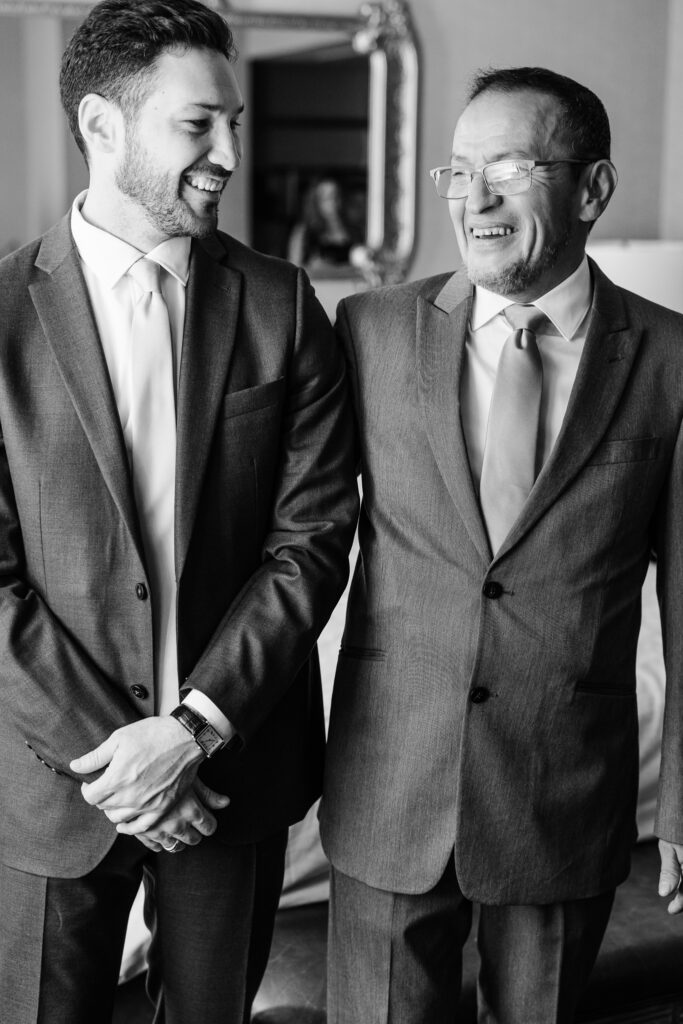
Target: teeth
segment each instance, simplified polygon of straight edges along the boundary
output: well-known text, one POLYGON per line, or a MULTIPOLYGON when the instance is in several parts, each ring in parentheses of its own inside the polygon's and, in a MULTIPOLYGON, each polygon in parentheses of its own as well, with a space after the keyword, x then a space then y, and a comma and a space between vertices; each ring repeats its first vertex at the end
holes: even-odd
POLYGON ((222 188, 223 181, 207 177, 188 177, 187 179, 192 186, 203 191, 216 192, 222 188))
POLYGON ((496 227, 492 228, 473 228, 472 231, 473 235, 478 238, 499 236, 502 237, 512 234, 512 229, 508 227, 496 227))

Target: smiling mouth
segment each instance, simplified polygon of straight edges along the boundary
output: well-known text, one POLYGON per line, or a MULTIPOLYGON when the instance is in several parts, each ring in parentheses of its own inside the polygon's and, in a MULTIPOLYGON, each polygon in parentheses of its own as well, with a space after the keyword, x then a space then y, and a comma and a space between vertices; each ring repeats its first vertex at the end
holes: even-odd
POLYGON ((186 175, 183 179, 186 183, 196 190, 206 194, 220 194, 227 183, 228 177, 218 178, 205 175, 186 175))
POLYGON ((470 229, 471 236, 477 239, 482 239, 506 237, 514 233, 512 228, 507 226, 496 226, 492 227, 475 227, 470 229))

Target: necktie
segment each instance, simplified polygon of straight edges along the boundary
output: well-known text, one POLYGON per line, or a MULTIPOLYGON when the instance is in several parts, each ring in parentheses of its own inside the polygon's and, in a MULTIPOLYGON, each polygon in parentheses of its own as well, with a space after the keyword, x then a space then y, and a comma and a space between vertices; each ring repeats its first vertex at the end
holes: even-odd
POLYGON ((489 415, 480 486, 480 499, 493 553, 497 551, 518 517, 536 479, 536 457, 543 373, 535 332, 549 323, 544 314, 535 306, 513 305, 505 309, 505 317, 513 328, 504 345, 498 366, 489 415))
MULTIPOLYGON (((168 311, 160 289, 160 266, 143 257, 128 270, 141 292, 134 306, 131 333, 132 346, 130 432, 134 491, 145 551, 152 598, 156 679, 170 677, 160 663, 161 656, 170 659, 175 657, 174 629, 173 596, 175 591, 174 570, 174 516, 176 429, 172 341, 168 311)), ((171 706, 177 702, 177 691, 171 698, 171 706)))

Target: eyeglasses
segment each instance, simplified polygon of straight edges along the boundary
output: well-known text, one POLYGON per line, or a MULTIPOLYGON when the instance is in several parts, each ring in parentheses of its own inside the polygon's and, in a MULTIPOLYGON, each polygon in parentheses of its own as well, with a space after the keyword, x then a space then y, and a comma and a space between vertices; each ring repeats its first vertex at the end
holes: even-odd
POLYGON ((446 167, 433 168, 429 173, 435 184, 437 193, 440 197, 448 199, 459 199, 468 197, 473 176, 480 173, 489 192, 495 195, 507 196, 521 193, 530 189, 532 182, 532 172, 534 168, 560 163, 588 165, 596 160, 572 159, 558 159, 545 161, 529 160, 502 160, 491 162, 474 171, 468 171, 446 167))

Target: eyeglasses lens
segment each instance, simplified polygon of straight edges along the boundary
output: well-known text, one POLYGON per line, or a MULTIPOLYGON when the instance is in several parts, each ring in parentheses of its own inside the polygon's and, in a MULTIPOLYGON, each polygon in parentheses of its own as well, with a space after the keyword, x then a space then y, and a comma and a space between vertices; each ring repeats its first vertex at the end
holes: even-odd
MULTIPOLYGON (((497 161, 486 166, 482 172, 487 187, 490 192, 497 195, 511 195, 520 193, 528 190, 531 184, 531 170, 513 161, 497 161)), ((440 171, 436 179, 436 186, 438 194, 443 198, 454 199, 467 197, 471 186, 472 175, 468 172, 446 169, 440 171)))
POLYGON ((513 161, 499 161, 489 165, 482 171, 488 188, 493 194, 502 195, 510 195, 519 193, 529 189, 531 182, 531 170, 513 161))

